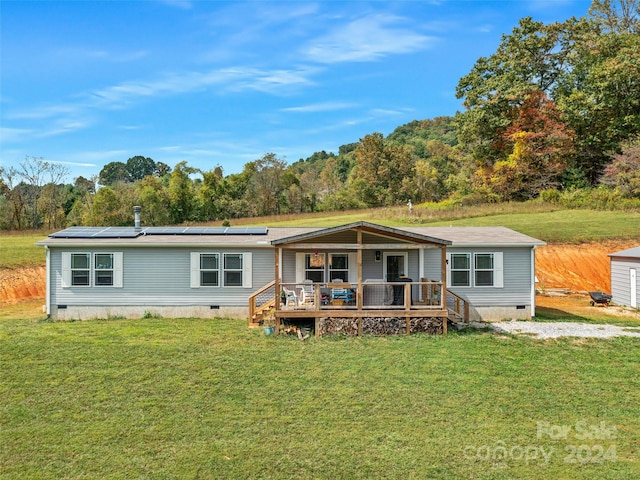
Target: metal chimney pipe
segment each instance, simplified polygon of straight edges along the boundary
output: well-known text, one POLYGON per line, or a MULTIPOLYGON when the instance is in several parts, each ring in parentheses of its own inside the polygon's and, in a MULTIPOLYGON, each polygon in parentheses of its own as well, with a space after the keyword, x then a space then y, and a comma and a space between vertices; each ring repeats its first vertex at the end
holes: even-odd
POLYGON ((136 231, 141 229, 140 214, 141 210, 141 206, 134 206, 134 215, 135 219, 134 223, 136 231))

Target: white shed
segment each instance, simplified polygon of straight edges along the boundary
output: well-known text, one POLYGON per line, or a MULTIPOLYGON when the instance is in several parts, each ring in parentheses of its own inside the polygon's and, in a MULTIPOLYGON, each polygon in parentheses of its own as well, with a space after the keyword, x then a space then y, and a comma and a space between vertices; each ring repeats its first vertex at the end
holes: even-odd
POLYGON ((634 248, 610 254, 611 289, 612 299, 614 303, 634 308, 638 308, 639 293, 637 272, 640 270, 640 246, 634 248))

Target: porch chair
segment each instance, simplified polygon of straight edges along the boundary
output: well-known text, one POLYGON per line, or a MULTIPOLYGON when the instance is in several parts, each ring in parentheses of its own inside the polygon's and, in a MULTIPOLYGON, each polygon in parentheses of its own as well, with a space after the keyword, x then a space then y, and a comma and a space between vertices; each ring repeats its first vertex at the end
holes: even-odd
POLYGON ((312 305, 314 302, 314 286, 312 280, 304 280, 303 284, 301 288, 300 303, 303 305, 312 305))
POLYGON ((292 302, 294 306, 298 306, 298 299, 297 295, 295 291, 285 286, 282 286, 283 290, 285 294, 285 306, 289 306, 292 302))

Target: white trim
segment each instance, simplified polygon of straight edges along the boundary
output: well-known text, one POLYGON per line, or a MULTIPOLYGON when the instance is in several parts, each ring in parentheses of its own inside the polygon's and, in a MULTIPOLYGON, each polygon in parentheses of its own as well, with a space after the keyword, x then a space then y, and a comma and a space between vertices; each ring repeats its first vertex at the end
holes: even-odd
POLYGON ((636 268, 629 268, 630 292, 630 308, 637 308, 637 276, 636 268))
POLYGON ((295 263, 296 271, 296 284, 300 284, 304 281, 305 277, 305 266, 306 252, 296 252, 296 265, 295 263))
POLYGON ((123 252, 113 252, 113 288, 123 288, 123 252))
POLYGON ((45 305, 46 311, 45 313, 49 316, 51 312, 50 310, 51 306, 51 252, 49 247, 45 245, 46 257, 46 292, 45 305))
POLYGON ((190 288, 200 288, 200 252, 190 252, 190 288))
POLYGON ((243 273, 242 288, 252 288, 252 276, 253 278, 252 269, 252 252, 244 252, 243 255, 243 273))
POLYGON ((357 252, 351 252, 347 253, 348 261, 348 278, 347 280, 351 283, 357 283, 358 279, 357 256, 357 252))
POLYGON ((503 251, 493 252, 494 282, 494 288, 504 288, 504 281, 503 258, 503 251))
MULTIPOLYGON (((425 278, 425 272, 424 263, 425 255, 424 248, 421 248, 418 250, 419 254, 419 276, 418 281, 422 281, 423 278, 425 278)), ((419 301, 423 301, 424 300, 423 295, 423 290, 424 290, 421 286, 419 289, 418 287, 419 297, 419 301)))
POLYGON ((61 254, 61 284, 62 288, 71 288, 71 252, 63 251, 61 254))

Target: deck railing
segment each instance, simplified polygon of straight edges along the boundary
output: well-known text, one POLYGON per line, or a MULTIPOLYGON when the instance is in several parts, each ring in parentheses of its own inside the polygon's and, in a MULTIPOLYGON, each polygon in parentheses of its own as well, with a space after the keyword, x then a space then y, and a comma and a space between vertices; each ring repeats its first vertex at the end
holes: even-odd
POLYGON ((266 312, 275 306, 275 282, 274 280, 257 291, 249 297, 249 320, 250 324, 257 324, 262 320, 266 312))
POLYGON ((469 323, 470 317, 470 304, 468 300, 448 290, 447 293, 447 308, 450 313, 451 320, 461 321, 465 323, 469 323))
POLYGON ((402 281, 394 282, 387 282, 380 280, 367 280, 361 284, 360 291, 357 283, 342 282, 338 283, 313 283, 309 282, 299 283, 281 283, 281 289, 279 310, 353 310, 358 309, 358 299, 361 295, 362 309, 367 310, 383 309, 388 310, 427 309, 444 309, 441 282, 424 280, 419 282, 402 281))

